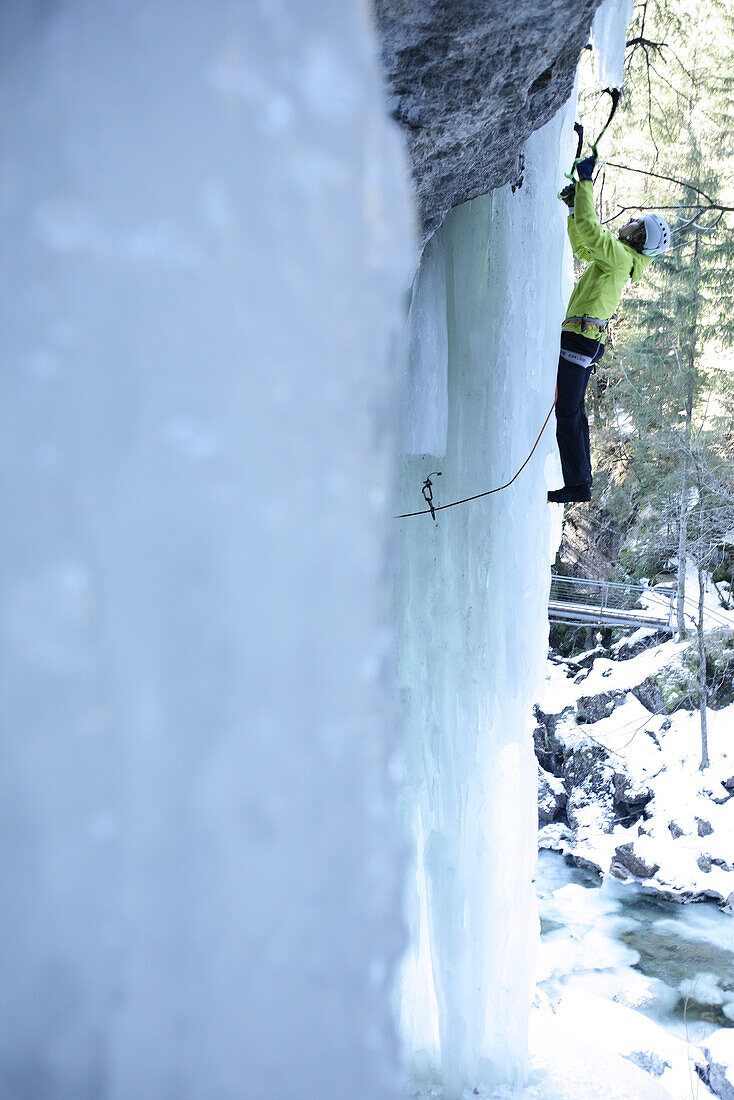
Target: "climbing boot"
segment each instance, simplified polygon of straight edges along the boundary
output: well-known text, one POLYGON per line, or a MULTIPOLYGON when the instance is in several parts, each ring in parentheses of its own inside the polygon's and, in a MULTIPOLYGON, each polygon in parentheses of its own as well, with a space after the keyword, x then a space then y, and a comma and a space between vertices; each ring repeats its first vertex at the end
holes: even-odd
POLYGON ((567 486, 557 490, 548 491, 547 497, 548 502, 565 504, 575 502, 589 502, 591 498, 591 487, 585 483, 581 485, 567 486))

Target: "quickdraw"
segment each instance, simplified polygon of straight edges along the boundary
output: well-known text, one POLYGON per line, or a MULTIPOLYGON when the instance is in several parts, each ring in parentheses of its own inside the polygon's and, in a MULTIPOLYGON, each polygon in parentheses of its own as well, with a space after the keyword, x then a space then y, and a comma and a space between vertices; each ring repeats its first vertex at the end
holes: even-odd
POLYGON ((422 493, 425 500, 428 505, 428 509, 434 521, 436 521, 435 510, 436 512, 436 507, 433 502, 433 488, 431 478, 434 477, 442 476, 441 472, 433 472, 426 477, 422 489, 422 493))

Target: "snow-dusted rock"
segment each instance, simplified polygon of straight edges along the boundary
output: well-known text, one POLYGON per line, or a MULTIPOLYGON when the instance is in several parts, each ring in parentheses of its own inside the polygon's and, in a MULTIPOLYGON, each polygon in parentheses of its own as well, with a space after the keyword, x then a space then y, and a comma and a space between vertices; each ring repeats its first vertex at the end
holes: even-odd
POLYGON ((644 879, 652 878, 659 869, 659 864, 654 863, 649 864, 635 852, 633 841, 617 846, 610 868, 610 873, 621 879, 625 879, 631 875, 637 878, 644 879))
POLYGON ((613 792, 614 808, 618 816, 629 823, 640 815, 653 797, 653 793, 649 786, 638 778, 632 776, 626 771, 615 771, 613 778, 613 792))
POLYGON ((709 1085, 714 1094, 724 1100, 734 1100, 734 1028, 724 1028, 715 1032, 704 1042, 700 1044, 703 1057, 709 1085))
MULTIPOLYGON (((609 716, 618 706, 623 705, 626 700, 626 692, 618 690, 614 690, 607 692, 603 692, 590 696, 581 696, 577 701, 577 721, 587 723, 594 723, 609 716)), ((614 672, 611 668, 604 671, 601 676, 614 672)))
POLYGON ((564 785, 562 780, 545 771, 538 764, 538 809, 539 825, 546 825, 555 821, 566 805, 567 797, 564 785))

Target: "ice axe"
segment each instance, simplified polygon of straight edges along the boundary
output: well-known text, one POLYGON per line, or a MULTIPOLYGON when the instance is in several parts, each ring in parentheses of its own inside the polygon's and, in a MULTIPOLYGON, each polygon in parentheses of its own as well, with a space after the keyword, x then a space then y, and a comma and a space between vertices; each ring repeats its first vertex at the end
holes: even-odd
MULTIPOLYGON (((612 121, 617 109, 621 94, 620 89, 616 88, 605 88, 601 94, 610 94, 612 102, 609 115, 602 129, 590 147, 594 157, 598 157, 598 145, 612 121)), ((563 174, 569 179, 573 181, 576 168, 581 158, 584 136, 583 126, 576 121, 573 126, 578 138, 575 157, 569 172, 563 174)))

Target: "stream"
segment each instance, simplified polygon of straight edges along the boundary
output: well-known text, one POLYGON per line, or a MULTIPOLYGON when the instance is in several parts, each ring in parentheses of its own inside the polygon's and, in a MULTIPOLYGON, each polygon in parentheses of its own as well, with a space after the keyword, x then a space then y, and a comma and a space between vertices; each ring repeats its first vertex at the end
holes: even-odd
POLYGON ((541 943, 538 967, 538 983, 553 1000, 568 989, 579 989, 612 999, 641 1012, 680 1038, 698 1042, 720 1027, 734 1027, 734 917, 722 914, 713 903, 681 905, 644 893, 640 887, 624 885, 608 875, 602 883, 595 873, 567 865, 561 853, 540 851, 535 878, 541 927, 541 943))

